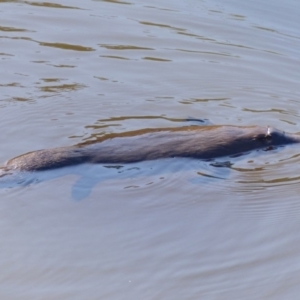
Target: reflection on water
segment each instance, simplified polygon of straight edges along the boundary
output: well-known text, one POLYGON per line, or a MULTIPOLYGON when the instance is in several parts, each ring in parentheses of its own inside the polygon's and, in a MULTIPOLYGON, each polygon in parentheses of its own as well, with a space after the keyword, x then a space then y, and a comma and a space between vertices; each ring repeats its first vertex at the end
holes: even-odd
POLYGON ((52 47, 66 50, 83 51, 93 51, 96 50, 90 47, 86 47, 79 45, 75 45, 60 43, 54 43, 40 42, 38 43, 42 46, 52 47))
POLYGON ((100 46, 107 49, 118 50, 155 50, 152 48, 142 47, 130 45, 109 45, 104 44, 100 45, 100 46))
MULTIPOLYGON (((1 239, 0 266, 0 299, 53 299, 297 299, 299 292, 300 254, 299 215, 299 148, 292 146, 268 152, 258 151, 239 157, 207 162, 194 160, 174 159, 119 166, 87 165, 46 172, 0 177, 0 235, 1 239)), ((201 1, 172 1, 59 0, 50 2, 34 1, 0 1, 0 50, 1 72, 0 82, 1 144, 0 161, 34 150, 96 141, 106 135, 150 128, 174 127, 195 124, 270 125, 289 132, 297 132, 299 120, 299 2, 290 0, 286 2, 225 0, 201 1)))
POLYGON ((45 7, 54 8, 65 9, 63 8, 68 9, 80 9, 79 7, 67 6, 56 3, 44 2, 41 3, 37 2, 25 1, 23 2, 23 1, 21 2, 29 5, 45 7))
MULTIPOLYGON (((159 177, 159 181, 167 177, 169 181, 171 175, 176 177, 186 175, 191 176, 188 181, 194 184, 204 184, 211 183, 207 178, 216 179, 226 179, 230 171, 231 163, 228 161, 216 161, 208 163, 196 160, 177 158, 179 159, 165 159, 157 161, 148 161, 137 163, 118 165, 114 164, 108 165, 86 164, 46 171, 30 172, 22 172, 2 170, 0 177, 0 188, 3 189, 20 187, 24 187, 72 174, 79 178, 74 184, 72 188, 72 200, 82 200, 88 197, 97 184, 107 181, 123 181, 130 180, 135 185, 124 186, 124 189, 135 187, 136 188, 141 188, 144 184, 140 185, 142 178, 150 181, 144 185, 154 184, 159 177)), ((160 187, 156 185, 156 189, 160 187)))

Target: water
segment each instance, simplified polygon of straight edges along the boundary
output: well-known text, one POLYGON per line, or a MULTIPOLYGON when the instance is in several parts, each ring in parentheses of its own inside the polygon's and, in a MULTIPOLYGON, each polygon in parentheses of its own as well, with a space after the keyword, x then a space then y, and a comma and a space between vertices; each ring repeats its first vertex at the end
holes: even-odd
MULTIPOLYGON (((300 259, 299 211, 299 149, 297 145, 269 152, 259 151, 235 158, 224 158, 214 162, 179 159, 134 164, 115 168, 85 165, 47 173, 34 174, 29 185, 11 185, 0 189, 0 234, 1 238, 0 265, 0 294, 3 299, 208 299, 296 299, 299 292, 300 259)), ((32 150, 70 145, 95 140, 106 134, 148 128, 185 126, 189 117, 204 120, 203 124, 268 125, 290 132, 299 132, 299 52, 300 48, 299 3, 295 1, 254 1, 242 3, 236 0, 140 1, 133 0, 107 1, 58 1, 0 1, 0 55, 1 67, 0 86, 1 162, 32 150)))

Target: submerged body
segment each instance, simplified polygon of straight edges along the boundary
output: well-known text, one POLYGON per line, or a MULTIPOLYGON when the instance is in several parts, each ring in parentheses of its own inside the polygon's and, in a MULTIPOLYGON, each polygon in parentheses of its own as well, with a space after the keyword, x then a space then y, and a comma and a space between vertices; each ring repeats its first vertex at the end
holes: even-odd
POLYGON ((286 133, 266 127, 253 126, 249 127, 221 126, 189 126, 179 128, 152 129, 129 132, 117 135, 110 135, 94 143, 36 151, 24 154, 8 161, 7 166, 8 169, 16 169, 24 171, 36 171, 45 170, 74 165, 82 163, 103 163, 115 164, 130 163, 148 160, 154 160, 163 158, 180 157, 187 157, 199 159, 211 159, 224 156, 237 155, 257 149, 271 149, 272 147, 300 142, 300 136, 286 133))

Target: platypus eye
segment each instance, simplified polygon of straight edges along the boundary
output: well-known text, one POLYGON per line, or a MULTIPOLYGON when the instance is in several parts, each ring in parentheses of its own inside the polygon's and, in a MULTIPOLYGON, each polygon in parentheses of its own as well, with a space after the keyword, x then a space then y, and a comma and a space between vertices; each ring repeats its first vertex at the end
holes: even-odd
POLYGON ((265 140, 271 140, 272 138, 272 136, 270 135, 265 135, 265 140))
POLYGON ((255 136, 254 139, 262 142, 269 141, 273 138, 272 137, 271 134, 259 134, 255 136))

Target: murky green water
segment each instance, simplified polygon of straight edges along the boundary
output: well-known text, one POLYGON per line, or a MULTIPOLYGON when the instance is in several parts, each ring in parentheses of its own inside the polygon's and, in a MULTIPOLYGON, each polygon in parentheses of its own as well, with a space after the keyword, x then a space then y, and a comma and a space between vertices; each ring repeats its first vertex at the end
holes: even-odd
MULTIPOLYGON (((31 185, 0 189, 0 296, 4 299, 264 299, 296 299, 299 293, 300 255, 299 147, 293 146, 266 153, 262 151, 231 159, 225 158, 212 165, 206 162, 178 159, 143 163, 111 168, 100 166, 83 166, 43 174, 32 178, 31 185)), ((37 149, 71 145, 96 139, 106 134, 148 128, 184 126, 188 117, 206 119, 205 124, 268 125, 290 132, 299 132, 299 59, 300 47, 299 4, 292 0, 286 2, 260 1, 241 2, 236 0, 140 1, 135 0, 105 1, 0 1, 0 90, 1 162, 20 154, 37 149)))

